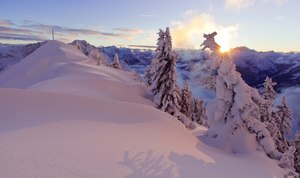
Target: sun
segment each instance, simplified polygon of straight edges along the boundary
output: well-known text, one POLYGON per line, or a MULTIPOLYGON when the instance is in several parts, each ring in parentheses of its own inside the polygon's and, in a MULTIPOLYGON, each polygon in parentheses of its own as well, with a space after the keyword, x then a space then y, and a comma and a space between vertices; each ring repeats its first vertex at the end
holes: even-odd
POLYGON ((226 34, 224 34, 220 33, 220 35, 216 37, 216 42, 220 45, 221 49, 220 47, 220 52, 223 53, 229 52, 231 48, 230 35, 226 34))
POLYGON ((220 52, 224 53, 227 52, 231 51, 230 50, 230 47, 225 45, 223 45, 222 47, 221 45, 220 52))

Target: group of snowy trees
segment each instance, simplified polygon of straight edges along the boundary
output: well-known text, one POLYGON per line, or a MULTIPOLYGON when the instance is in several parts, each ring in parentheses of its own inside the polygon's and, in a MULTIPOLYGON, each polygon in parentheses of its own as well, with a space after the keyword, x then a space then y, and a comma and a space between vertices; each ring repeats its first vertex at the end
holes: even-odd
POLYGON ((167 27, 165 31, 160 29, 158 35, 157 45, 156 52, 157 52, 156 56, 152 61, 150 67, 146 70, 145 75, 146 83, 149 85, 154 96, 154 101, 159 109, 172 115, 178 118, 186 127, 191 128, 195 127, 195 124, 193 124, 192 120, 200 124, 204 124, 205 114, 205 109, 203 103, 200 99, 193 99, 192 93, 186 80, 184 87, 181 91, 177 83, 176 68, 176 63, 178 59, 178 55, 172 50, 172 41, 169 29, 167 27))
POLYGON ((76 40, 70 44, 76 46, 78 50, 79 50, 87 56, 92 59, 96 60, 98 66, 99 65, 109 66, 116 69, 122 69, 122 67, 119 61, 118 51, 115 51, 115 52, 112 64, 108 64, 108 59, 109 57, 103 52, 94 46, 90 44, 83 40, 76 40))
MULTIPOLYGON (((287 170, 287 175, 292 176, 297 176, 300 171, 300 133, 296 135, 295 141, 289 141, 286 136, 291 133, 291 125, 292 113, 288 105, 284 96, 278 106, 274 104, 277 94, 274 89, 275 83, 271 78, 267 77, 264 83, 264 88, 260 94, 258 90, 247 85, 242 78, 235 65, 227 53, 220 53, 220 47, 215 41, 216 32, 209 34, 204 34, 205 40, 202 44, 203 50, 207 48, 211 50, 210 60, 207 60, 209 76, 202 80, 205 87, 214 91, 217 97, 210 101, 205 108, 203 99, 194 99, 187 79, 181 91, 177 83, 176 64, 178 56, 172 49, 172 40, 169 29, 164 30, 159 30, 155 57, 145 72, 145 82, 150 88, 153 94, 154 101, 158 109, 168 113, 179 119, 187 128, 194 128, 196 123, 207 126, 207 136, 215 140, 219 145, 228 150, 236 152, 241 148, 245 148, 252 144, 258 144, 260 149, 266 153, 270 158, 279 160, 279 166, 287 170)), ((116 51, 113 62, 110 66, 117 69, 121 69, 118 54, 116 51)), ((101 63, 101 56, 95 51, 88 54, 97 60, 99 66, 101 63)))
POLYGON ((287 104, 285 97, 283 97, 280 105, 275 108, 274 103, 277 94, 273 87, 277 84, 267 77, 264 84, 264 88, 261 96, 256 89, 252 88, 245 83, 241 77, 240 73, 236 72, 236 67, 228 55, 220 52, 220 46, 215 42, 214 37, 218 33, 214 33, 203 36, 207 39, 203 43, 204 49, 208 48, 212 51, 208 66, 209 66, 211 75, 205 81, 207 86, 216 92, 216 98, 207 104, 207 120, 208 128, 207 135, 217 140, 219 144, 228 149, 235 150, 242 147, 246 147, 251 141, 250 135, 255 135, 255 140, 270 158, 280 160, 280 166, 288 171, 287 175, 292 176, 299 176, 295 171, 295 167, 299 168, 299 156, 295 153, 300 151, 298 142, 293 146, 285 136, 291 132, 291 123, 292 113, 287 104), (234 142, 234 140, 245 140, 244 145, 240 142, 234 142))
POLYGON ((236 67, 227 54, 220 53, 220 46, 215 42, 214 37, 216 33, 204 35, 206 39, 202 45, 204 45, 203 49, 208 48, 212 51, 209 68, 210 66, 211 72, 215 79, 215 86, 216 98, 207 104, 208 127, 209 126, 207 134, 212 138, 216 138, 221 145, 226 148, 234 151, 240 147, 248 147, 245 145, 240 145, 241 143, 234 144, 228 141, 237 139, 244 140, 248 139, 248 133, 256 135, 256 140, 262 147, 262 148, 270 157, 280 159, 280 154, 276 148, 272 138, 264 123, 259 120, 259 111, 260 103, 264 102, 263 100, 257 91, 246 84, 241 77, 241 75, 236 71, 236 67))
POLYGON ((264 122, 271 135, 274 140, 277 150, 283 154, 280 160, 279 166, 287 170, 287 176, 291 176, 295 177, 300 175, 300 157, 299 153, 300 149, 300 133, 297 134, 294 141, 289 141, 286 136, 291 133, 291 128, 292 112, 287 103, 285 96, 282 97, 281 102, 275 109, 274 102, 276 98, 277 94, 273 88, 276 84, 271 78, 267 77, 264 83, 264 88, 262 92, 262 96, 265 101, 261 106, 260 111, 261 117, 261 121, 264 122))
POLYGON ((89 57, 96 60, 98 66, 99 65, 107 65, 107 57, 104 53, 100 52, 98 52, 100 51, 96 48, 92 50, 88 53, 88 57, 89 57))
MULTIPOLYGON (((93 49, 88 55, 88 57, 90 57, 96 60, 97 61, 97 65, 108 65, 107 59, 108 57, 103 53, 98 51, 100 50, 96 49, 93 49)), ((119 57, 117 52, 115 52, 112 64, 109 66, 116 69, 122 69, 121 65, 119 61, 119 57)))
POLYGON ((215 41, 216 32, 209 34, 204 34, 205 40, 202 44, 203 50, 207 48, 211 50, 210 60, 208 60, 208 66, 209 76, 202 80, 207 88, 215 91, 217 97, 209 102, 205 108, 203 100, 193 98, 188 82, 186 80, 182 90, 179 89, 176 78, 176 62, 179 56, 172 49, 172 42, 168 27, 165 31, 160 30, 158 34, 156 56, 152 61, 150 67, 146 70, 145 75, 146 83, 149 85, 154 96, 154 101, 158 108, 176 117, 180 120, 188 127, 193 127, 192 121, 202 125, 208 126, 207 135, 214 140, 223 148, 236 152, 241 148, 245 149, 251 144, 257 145, 271 158, 279 161, 279 166, 287 170, 286 176, 298 176, 300 169, 300 132, 296 137, 295 141, 291 142, 286 137, 291 131, 291 125, 292 113, 288 105, 284 96, 278 106, 274 104, 277 94, 274 89, 275 83, 271 78, 267 77, 264 83, 264 87, 261 94, 256 89, 249 86, 245 83, 232 60, 227 53, 220 53, 220 47, 215 41))
POLYGON ((274 106, 274 102, 276 98, 277 94, 273 88, 276 84, 277 83, 273 82, 271 78, 267 77, 264 83, 264 89, 262 93, 262 97, 266 101, 260 105, 260 120, 265 123, 271 135, 274 140, 278 150, 282 153, 288 151, 289 146, 289 142, 287 138, 284 136, 290 134, 291 130, 291 125, 292 113, 286 101, 285 96, 282 97, 281 105, 277 106, 277 111, 274 106))

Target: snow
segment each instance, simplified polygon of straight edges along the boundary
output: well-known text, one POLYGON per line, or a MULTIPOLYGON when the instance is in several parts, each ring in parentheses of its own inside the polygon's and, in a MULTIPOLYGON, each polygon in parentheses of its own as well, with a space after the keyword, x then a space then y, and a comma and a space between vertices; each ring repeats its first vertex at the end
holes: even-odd
POLYGON ((217 178, 254 178, 283 178, 283 170, 278 167, 276 162, 266 157, 262 152, 250 150, 243 153, 232 154, 218 149, 207 143, 202 136, 205 132, 202 127, 197 131, 190 132, 175 118, 155 108, 147 89, 143 84, 133 80, 133 74, 103 66, 97 66, 87 57, 81 53, 73 46, 56 41, 48 41, 47 43, 21 61, 0 74, 0 158, 0 177, 74 177, 136 178, 179 178, 183 177, 194 178, 198 177, 217 178))

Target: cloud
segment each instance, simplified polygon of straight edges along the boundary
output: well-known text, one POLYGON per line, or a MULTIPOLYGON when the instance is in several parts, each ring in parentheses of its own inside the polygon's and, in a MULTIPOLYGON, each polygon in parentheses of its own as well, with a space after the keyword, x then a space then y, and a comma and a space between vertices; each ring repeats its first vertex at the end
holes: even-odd
POLYGON ((100 32, 95 30, 85 29, 80 29, 70 28, 54 25, 49 25, 34 23, 36 24, 32 24, 24 25, 21 27, 26 28, 36 31, 47 32, 45 33, 52 31, 52 29, 57 33, 68 33, 74 35, 93 35, 100 34, 100 32))
POLYGON ((21 28, 5 27, 1 27, 0 25, 0 32, 2 33, 12 34, 14 33, 19 34, 28 33, 26 34, 30 33, 34 33, 34 31, 21 28))
POLYGON ((225 5, 226 9, 236 10, 237 11, 241 9, 246 8, 252 5, 253 5, 253 4, 255 0, 225 0, 225 5))
POLYGON ((202 43, 203 39, 203 33, 210 33, 216 31, 219 33, 216 37, 216 41, 222 46, 227 48, 232 47, 231 41, 236 37, 239 29, 239 25, 231 25, 225 26, 218 24, 214 19, 214 17, 209 14, 205 13, 194 15, 186 17, 181 20, 175 21, 172 22, 172 31, 171 31, 173 39, 173 43, 174 47, 179 48, 193 48, 195 49, 200 48, 200 44, 202 43))
POLYGON ((15 24, 10 21, 11 20, 6 20, 0 19, 0 27, 8 27, 13 25, 15 24))
POLYGON ((277 5, 280 6, 288 1, 289 0, 266 0, 274 3, 277 5))
POLYGON ((44 41, 45 39, 46 38, 37 37, 39 36, 28 35, 14 34, 10 34, 0 33, 0 39, 7 40, 14 40, 29 41, 44 41))
POLYGON ((188 10, 184 13, 184 17, 186 17, 193 16, 198 14, 198 11, 193 9, 189 10, 188 10))
POLYGON ((141 48, 145 49, 143 48, 149 49, 153 48, 152 49, 158 48, 156 46, 146 45, 128 45, 129 47, 136 48, 141 48))
POLYGON ((226 0, 224 1, 225 5, 225 8, 229 10, 239 11, 239 10, 247 8, 255 4, 260 3, 270 3, 274 4, 278 6, 280 6, 289 0, 226 0))
POLYGON ((144 31, 140 29, 136 29, 124 28, 115 28, 111 30, 115 31, 122 32, 134 34, 139 34, 143 32, 144 31))
POLYGON ((283 16, 277 16, 276 19, 279 20, 284 20, 286 18, 283 16))
MULTIPOLYGON (((42 24, 26 20, 28 21, 23 21, 23 24, 18 26, 17 28, 0 26, 0 31, 2 34, 6 34, 10 37, 3 37, 3 39, 22 40, 22 37, 18 36, 19 34, 36 36, 36 38, 27 38, 30 39, 34 39, 34 41, 42 40, 46 40, 44 36, 48 36, 50 39, 52 30, 53 28, 55 35, 56 39, 59 39, 63 41, 68 42, 73 40, 77 38, 83 38, 87 36, 93 36, 94 38, 103 39, 107 40, 112 38, 115 39, 117 38, 122 39, 131 40, 136 35, 144 31, 137 29, 121 28, 117 28, 109 30, 100 30, 102 31, 97 30, 81 28, 71 28, 55 25, 42 24), (13 38, 13 34, 15 34, 15 38, 13 38)), ((8 22, 2 24, 9 24, 8 22)), ((9 23, 12 24, 14 23, 9 23)))

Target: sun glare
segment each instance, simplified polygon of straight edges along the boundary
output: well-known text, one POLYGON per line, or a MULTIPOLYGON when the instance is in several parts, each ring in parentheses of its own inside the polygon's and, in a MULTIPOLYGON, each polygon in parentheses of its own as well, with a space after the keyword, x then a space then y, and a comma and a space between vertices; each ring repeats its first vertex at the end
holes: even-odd
POLYGON ((224 53, 229 51, 230 49, 230 47, 228 46, 221 46, 220 51, 220 52, 224 53))
POLYGON ((223 37, 221 38, 220 38, 216 40, 219 45, 221 46, 220 51, 222 53, 228 52, 230 49, 230 45, 228 37, 226 38, 227 37, 223 37))

